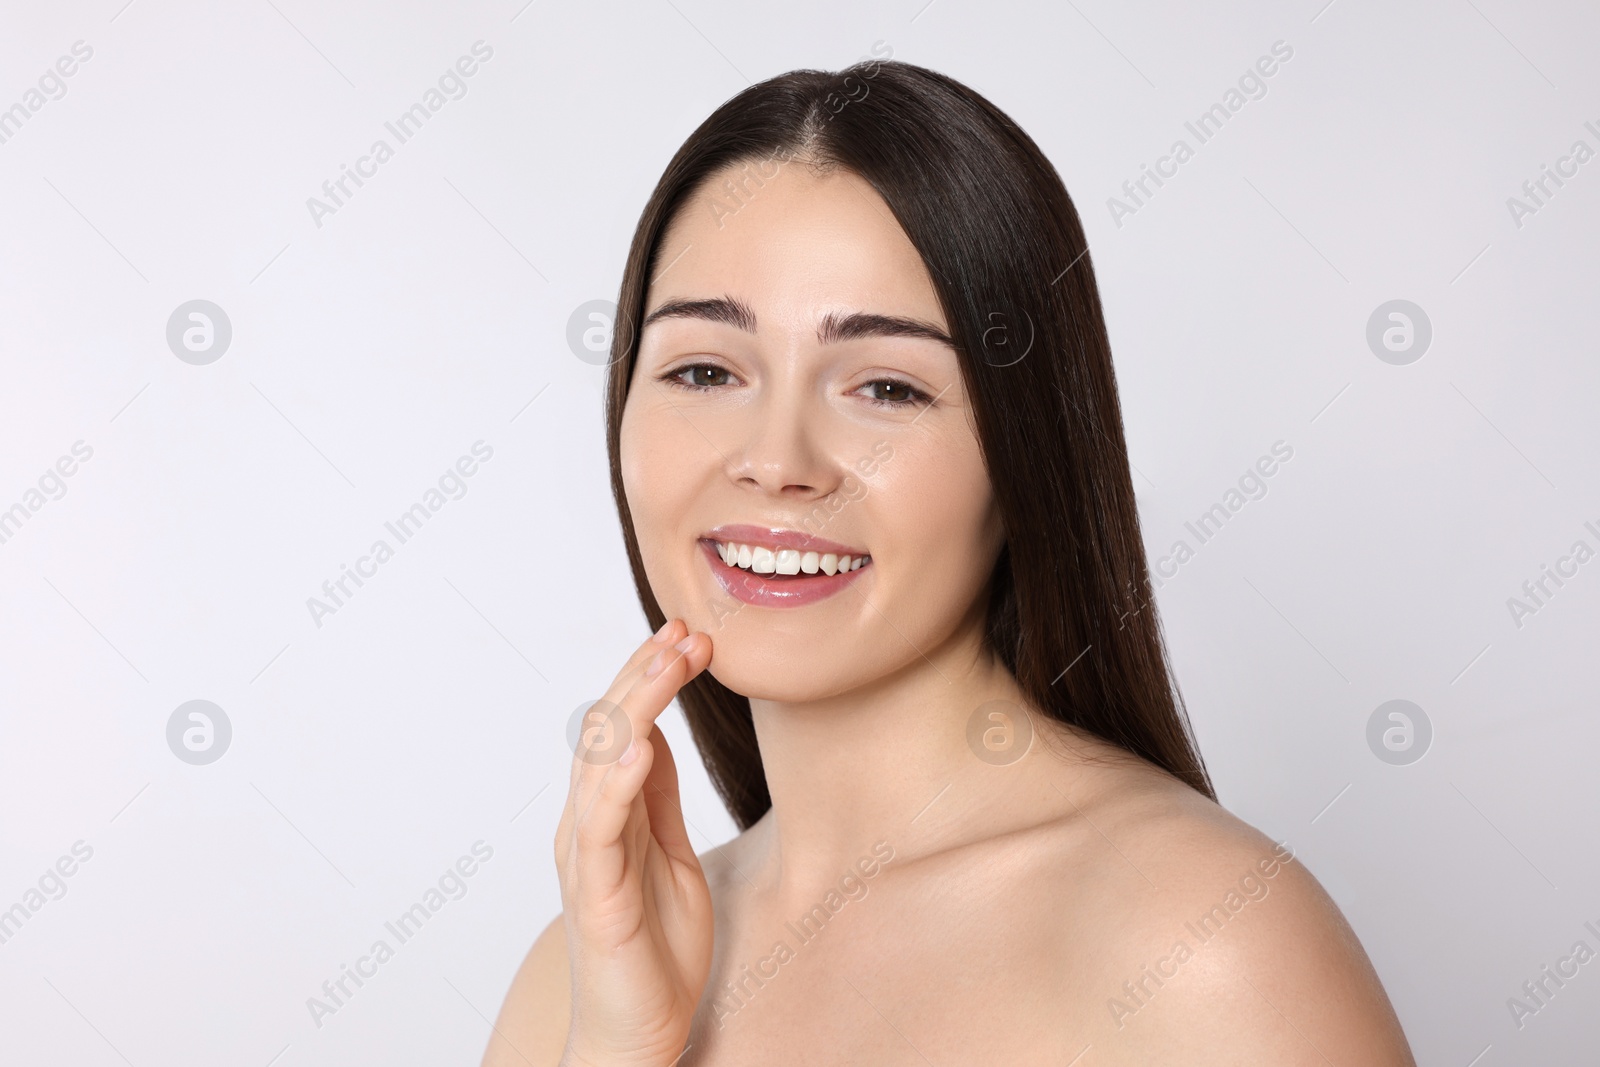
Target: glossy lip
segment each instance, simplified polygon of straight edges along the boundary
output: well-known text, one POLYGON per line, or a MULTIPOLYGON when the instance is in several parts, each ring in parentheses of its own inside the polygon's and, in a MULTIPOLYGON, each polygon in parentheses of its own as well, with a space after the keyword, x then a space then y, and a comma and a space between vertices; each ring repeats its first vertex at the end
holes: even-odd
POLYGON ((701 538, 725 543, 729 542, 852 556, 871 556, 868 552, 809 534, 788 529, 738 523, 720 525, 704 533, 701 538))
MULTIPOLYGON (((724 563, 712 538, 701 538, 699 543, 717 581, 730 596, 747 604, 763 607, 786 608, 807 606, 834 595, 842 590, 853 581, 871 571, 874 565, 871 560, 854 570, 828 575, 824 573, 778 578, 758 574, 724 563)), ((812 539, 810 550, 817 551, 818 539, 812 539)), ((738 540, 727 536, 725 540, 738 540)), ((832 542, 819 542, 828 546, 832 542)))

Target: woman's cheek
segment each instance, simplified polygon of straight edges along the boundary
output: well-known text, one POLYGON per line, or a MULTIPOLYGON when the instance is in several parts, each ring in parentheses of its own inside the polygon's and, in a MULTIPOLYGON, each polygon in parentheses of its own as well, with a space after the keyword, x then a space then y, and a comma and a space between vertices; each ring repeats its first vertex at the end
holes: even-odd
POLYGON ((894 446, 893 459, 882 464, 873 489, 883 521, 894 525, 892 537, 918 558, 951 577, 950 591, 966 593, 961 576, 984 581, 1002 540, 991 482, 973 441, 963 450, 954 443, 923 441, 894 446))

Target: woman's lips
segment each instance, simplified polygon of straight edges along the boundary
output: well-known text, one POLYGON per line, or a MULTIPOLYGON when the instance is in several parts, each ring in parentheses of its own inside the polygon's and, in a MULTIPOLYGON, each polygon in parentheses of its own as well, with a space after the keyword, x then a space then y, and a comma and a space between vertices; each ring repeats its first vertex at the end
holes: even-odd
POLYGON ((723 524, 699 535, 713 542, 758 545, 776 549, 791 549, 856 557, 866 554, 860 550, 804 531, 742 523, 723 524))
POLYGON ((809 605, 833 595, 872 568, 871 558, 859 568, 830 575, 824 573, 788 575, 760 574, 727 564, 723 561, 714 541, 701 539, 699 543, 716 579, 729 594, 744 603, 766 607, 797 607, 809 605))

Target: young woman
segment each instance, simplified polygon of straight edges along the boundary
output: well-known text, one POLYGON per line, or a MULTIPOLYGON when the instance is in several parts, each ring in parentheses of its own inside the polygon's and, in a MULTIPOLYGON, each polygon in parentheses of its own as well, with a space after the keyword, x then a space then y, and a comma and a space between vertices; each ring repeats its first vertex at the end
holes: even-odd
POLYGON ((1376 973, 1336 906, 1295 855, 1219 807, 1170 681, 1143 554, 1106 331, 1080 221, 1056 172, 1032 140, 988 101, 948 77, 902 62, 864 62, 837 74, 800 70, 751 87, 718 109, 674 156, 641 217, 621 285, 607 413, 613 488, 639 595, 657 634, 642 643, 592 709, 554 845, 565 910, 539 937, 513 981, 483 1062, 581 1067, 784 1064, 1414 1064, 1376 973), (712 780, 743 832, 697 857, 679 805, 674 756, 652 723, 677 696, 712 780))

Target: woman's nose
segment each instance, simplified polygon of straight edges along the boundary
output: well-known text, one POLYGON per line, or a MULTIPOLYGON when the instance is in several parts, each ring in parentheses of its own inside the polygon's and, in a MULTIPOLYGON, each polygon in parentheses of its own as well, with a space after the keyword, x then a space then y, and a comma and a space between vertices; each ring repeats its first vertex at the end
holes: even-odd
POLYGON ((773 494, 800 495, 825 494, 832 491, 840 476, 822 437, 826 435, 825 421, 819 413, 791 400, 770 397, 749 406, 726 452, 730 476, 736 482, 756 487, 773 494))

